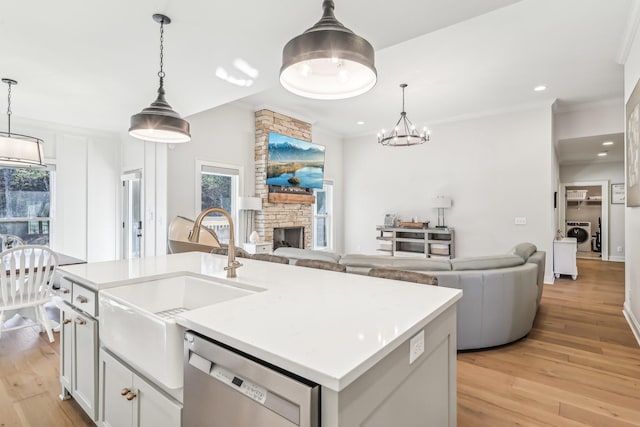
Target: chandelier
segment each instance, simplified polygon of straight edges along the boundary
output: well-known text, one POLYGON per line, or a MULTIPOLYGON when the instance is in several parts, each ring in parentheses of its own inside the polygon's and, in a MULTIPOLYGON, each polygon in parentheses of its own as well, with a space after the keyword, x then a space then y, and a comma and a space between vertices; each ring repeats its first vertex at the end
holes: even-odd
POLYGON ((409 119, 405 111, 405 97, 404 93, 405 89, 408 85, 404 83, 399 86, 402 88, 402 109, 400 117, 396 124, 388 134, 383 128, 380 133, 377 134, 378 142, 384 146, 408 146, 421 144, 430 140, 430 130, 426 127, 424 127, 422 132, 418 132, 415 126, 409 119))
POLYGON ((0 132, 0 167, 41 167, 45 166, 43 152, 43 141, 38 138, 11 132, 11 117, 12 113, 11 106, 11 90, 13 85, 17 85, 17 81, 9 78, 2 78, 2 81, 8 85, 8 96, 7 119, 8 128, 6 132, 0 132))

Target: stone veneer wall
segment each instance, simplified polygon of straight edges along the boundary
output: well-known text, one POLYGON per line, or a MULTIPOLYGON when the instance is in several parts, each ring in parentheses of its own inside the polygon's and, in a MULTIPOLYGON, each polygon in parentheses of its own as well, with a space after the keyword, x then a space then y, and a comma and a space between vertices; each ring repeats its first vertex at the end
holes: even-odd
POLYGON ((267 110, 260 110, 255 113, 255 166, 256 170, 255 183, 256 196, 261 198, 263 209, 255 214, 255 229, 263 241, 273 242, 273 227, 304 227, 304 244, 306 249, 312 249, 313 217, 313 205, 281 203, 268 203, 268 186, 266 182, 266 172, 268 153, 268 132, 274 132, 302 140, 311 142, 311 124, 277 113, 267 110))

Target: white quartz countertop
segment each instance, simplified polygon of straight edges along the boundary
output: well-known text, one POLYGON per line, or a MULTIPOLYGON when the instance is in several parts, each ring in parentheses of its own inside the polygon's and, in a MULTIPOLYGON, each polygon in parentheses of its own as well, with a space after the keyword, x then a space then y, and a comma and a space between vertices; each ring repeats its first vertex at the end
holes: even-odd
POLYGON ((176 319, 180 325, 336 391, 343 389, 462 297, 462 291, 454 289, 380 279, 354 274, 340 273, 238 258, 245 265, 238 270, 238 278, 226 279, 226 257, 195 252, 137 259, 83 264, 61 267, 62 274, 96 290, 100 290, 155 278, 162 278, 184 273, 215 277, 233 283, 265 289, 252 295, 181 313, 176 319))

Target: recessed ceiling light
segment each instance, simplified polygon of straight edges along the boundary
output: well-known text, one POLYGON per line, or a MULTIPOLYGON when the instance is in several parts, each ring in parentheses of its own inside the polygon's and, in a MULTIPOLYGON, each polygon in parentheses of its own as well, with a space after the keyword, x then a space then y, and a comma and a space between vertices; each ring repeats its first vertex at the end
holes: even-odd
POLYGON ((534 91, 539 92, 544 91, 548 88, 544 85, 539 85, 534 88, 534 91))
POLYGON ((607 152, 599 152, 597 155, 600 157, 602 157, 607 156, 607 152))
POLYGON ((601 144, 604 146, 610 146, 614 144, 614 142, 612 141, 606 141, 601 144))
POLYGON ((357 125, 363 125, 366 123, 363 121, 359 121, 358 120, 357 125))

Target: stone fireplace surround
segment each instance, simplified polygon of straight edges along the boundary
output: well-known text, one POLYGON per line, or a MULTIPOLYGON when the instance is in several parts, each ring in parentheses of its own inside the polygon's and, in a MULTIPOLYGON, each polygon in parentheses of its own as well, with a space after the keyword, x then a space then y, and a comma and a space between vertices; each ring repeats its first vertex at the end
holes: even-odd
POLYGON ((274 242, 274 228, 303 227, 304 231, 304 248, 312 248, 313 229, 312 224, 313 206, 309 204, 293 203, 269 203, 269 190, 266 179, 268 148, 268 132, 274 132, 302 140, 311 142, 311 124, 269 110, 263 109, 255 113, 255 186, 256 196, 262 199, 262 210, 256 212, 254 226, 262 241, 274 242))

